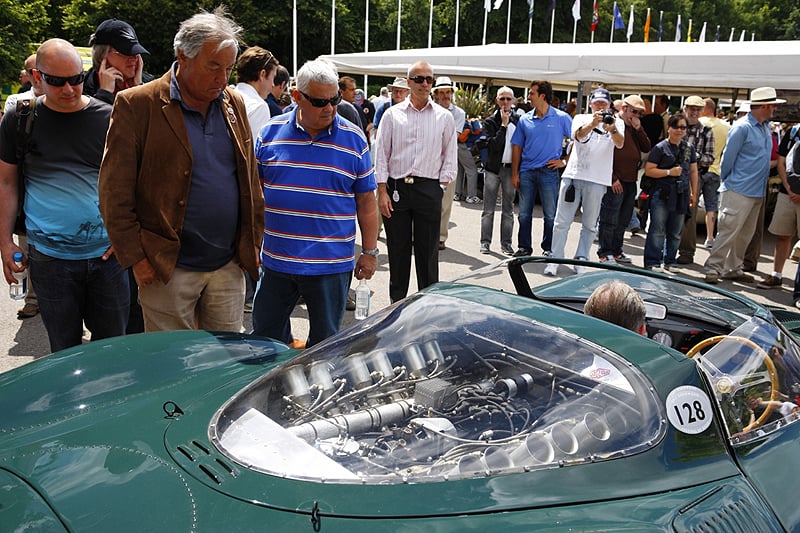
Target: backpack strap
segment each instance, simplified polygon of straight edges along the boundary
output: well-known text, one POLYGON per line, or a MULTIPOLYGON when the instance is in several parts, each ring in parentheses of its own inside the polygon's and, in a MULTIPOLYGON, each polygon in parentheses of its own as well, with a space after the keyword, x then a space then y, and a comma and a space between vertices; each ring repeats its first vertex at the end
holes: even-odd
POLYGON ((17 120, 16 153, 18 164, 21 166, 24 157, 28 150, 30 137, 33 127, 34 119, 36 115, 36 97, 29 99, 17 100, 17 111, 16 116, 17 120))

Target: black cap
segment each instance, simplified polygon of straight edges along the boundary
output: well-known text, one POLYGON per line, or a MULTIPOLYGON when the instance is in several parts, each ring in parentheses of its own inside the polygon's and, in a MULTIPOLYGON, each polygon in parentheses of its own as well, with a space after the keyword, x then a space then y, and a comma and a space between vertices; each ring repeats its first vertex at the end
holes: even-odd
POLYGON ((125 55, 150 54, 139 42, 135 31, 131 25, 123 21, 115 19, 107 19, 98 26, 89 43, 91 45, 99 44, 112 46, 118 52, 125 55))

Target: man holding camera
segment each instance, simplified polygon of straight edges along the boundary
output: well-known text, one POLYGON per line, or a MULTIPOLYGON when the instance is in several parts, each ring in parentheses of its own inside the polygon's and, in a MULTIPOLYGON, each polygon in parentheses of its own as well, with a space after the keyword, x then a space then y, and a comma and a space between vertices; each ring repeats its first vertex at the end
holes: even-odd
MULTIPOLYGON (((625 124, 622 119, 615 117, 611 109, 611 97, 606 89, 598 88, 591 93, 589 100, 592 113, 578 115, 573 119, 572 128, 573 136, 572 151, 562 177, 558 198, 553 236, 552 252, 554 257, 563 257, 568 232, 578 207, 582 205, 582 226, 575 258, 585 260, 589 257, 590 250, 595 234, 602 200, 607 188, 612 185, 613 157, 615 148, 621 148, 624 142, 625 124)), ((551 263, 546 266, 544 273, 551 276, 556 275, 558 264, 551 263)), ((583 267, 577 265, 575 270, 577 274, 583 273, 583 267)))

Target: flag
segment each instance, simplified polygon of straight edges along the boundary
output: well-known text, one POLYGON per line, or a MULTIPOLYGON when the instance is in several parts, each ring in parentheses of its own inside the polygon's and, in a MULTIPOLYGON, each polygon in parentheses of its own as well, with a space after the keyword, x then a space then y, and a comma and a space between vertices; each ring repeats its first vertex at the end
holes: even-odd
POLYGON ((663 11, 660 11, 659 24, 658 28, 657 37, 658 42, 661 42, 662 38, 663 20, 663 11))
POLYGON ((572 7, 572 14, 574 21, 578 22, 581 18, 580 11, 580 0, 575 0, 572 7))
POLYGON ((647 14, 645 23, 644 28, 644 41, 645 43, 649 42, 649 38, 651 19, 651 10, 649 7, 647 10, 647 14))
POLYGON ((534 0, 527 0, 528 6, 529 4, 528 17, 530 19, 532 19, 534 15, 534 0))
POLYGON ((503 0, 495 0, 493 8, 495 10, 497 10, 502 6, 503 0))
POLYGON ((593 10, 591 27, 591 31, 594 32, 599 22, 599 15, 598 11, 597 0, 594 0, 593 5, 593 10))
POLYGON ((633 32, 634 18, 634 7, 632 4, 631 7, 628 25, 627 32, 626 36, 629 42, 633 32))
POLYGON ((556 0, 551 0, 550 4, 548 8, 548 14, 552 14, 554 12, 556 5, 556 0))
POLYGON ((691 42, 692 29, 693 23, 693 19, 690 18, 687 33, 687 42, 691 42))
POLYGON ((616 2, 615 1, 613 8, 613 17, 614 21, 613 25, 613 29, 625 29, 625 24, 621 16, 620 11, 616 2))
POLYGON ((705 42, 706 36, 706 26, 707 26, 706 22, 704 22, 699 36, 697 40, 699 42, 705 42))
POLYGON ((491 11, 492 7, 492 0, 485 0, 484 4, 484 8, 487 12, 491 11))
POLYGON ((679 13, 677 20, 675 38, 675 42, 679 42, 681 39, 682 31, 681 20, 681 16, 679 13))

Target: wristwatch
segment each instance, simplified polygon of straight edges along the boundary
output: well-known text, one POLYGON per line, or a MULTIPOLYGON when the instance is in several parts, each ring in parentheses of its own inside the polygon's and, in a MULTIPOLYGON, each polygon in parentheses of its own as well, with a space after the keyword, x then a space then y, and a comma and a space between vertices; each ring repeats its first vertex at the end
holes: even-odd
POLYGON ((361 253, 367 255, 374 256, 372 257, 377 257, 379 254, 379 250, 376 246, 376 248, 368 250, 364 249, 362 249, 361 253))

